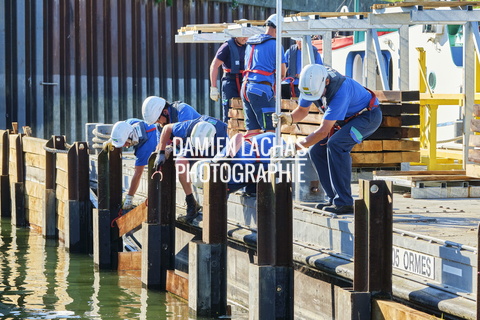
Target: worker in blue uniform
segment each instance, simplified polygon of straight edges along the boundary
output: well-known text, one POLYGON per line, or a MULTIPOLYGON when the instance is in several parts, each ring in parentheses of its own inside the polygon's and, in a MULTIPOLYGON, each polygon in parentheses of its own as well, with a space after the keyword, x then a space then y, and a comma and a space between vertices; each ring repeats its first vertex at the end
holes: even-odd
POLYGON ((112 146, 116 148, 128 147, 133 146, 134 154, 136 158, 135 163, 135 169, 131 181, 128 193, 124 199, 122 207, 125 210, 129 210, 133 208, 133 202, 134 196, 139 186, 142 174, 150 156, 155 150, 159 140, 160 135, 156 125, 150 125, 140 119, 132 118, 124 121, 120 121, 114 124, 112 130, 110 139, 104 143, 104 149, 112 146))
POLYGON ((321 100, 324 113, 320 127, 298 143, 297 148, 310 147, 310 156, 318 173, 320 182, 326 194, 326 202, 318 204, 316 208, 338 214, 353 213, 353 200, 351 192, 351 180, 352 160, 350 154, 353 147, 375 132, 382 122, 382 113, 378 105, 378 100, 373 92, 352 79, 342 75, 335 70, 318 64, 309 64, 302 69, 299 79, 299 87, 300 91, 299 106, 291 113, 281 113, 274 116, 275 125, 282 124, 290 125, 305 118, 313 101, 321 100))
POLYGON ((158 153, 154 166, 159 171, 168 156, 165 151, 168 144, 172 141, 177 149, 175 163, 179 180, 182 186, 186 196, 187 207, 185 216, 179 217, 179 221, 190 223, 198 216, 201 207, 195 199, 190 181, 188 176, 190 168, 190 160, 195 161, 199 158, 213 158, 219 151, 223 149, 227 142, 227 125, 219 119, 204 115, 196 119, 164 125, 161 135, 159 143, 156 149, 158 153))
POLYGON ((285 77, 286 71, 285 58, 283 48, 281 53, 282 59, 281 70, 276 70, 276 35, 277 15, 273 14, 265 21, 266 29, 265 34, 260 34, 250 37, 247 42, 247 46, 245 54, 245 69, 241 95, 244 107, 245 125, 248 134, 257 134, 263 131, 275 131, 272 122, 272 115, 275 110, 275 96, 273 88, 275 81, 275 72, 280 72, 281 78, 285 77))
POLYGON ((145 122, 150 125, 156 123, 157 123, 162 127, 170 123, 182 122, 182 121, 195 119, 201 116, 193 107, 184 102, 178 101, 171 103, 160 97, 154 96, 150 96, 145 99, 142 105, 142 115, 145 122))
MULTIPOLYGON (((292 38, 295 42, 285 53, 287 70, 286 74, 286 78, 282 82, 282 99, 289 99, 293 97, 299 97, 299 91, 298 87, 299 77, 300 72, 302 69, 302 38, 292 38)), ((315 64, 323 64, 321 57, 316 47, 312 46, 311 55, 313 58, 315 64)))
POLYGON ((220 92, 217 86, 217 80, 219 67, 222 66, 223 71, 223 75, 221 79, 221 100, 223 116, 223 121, 227 123, 229 119, 228 112, 230 108, 230 99, 236 97, 240 97, 241 85, 243 77, 244 65, 244 60, 247 37, 233 37, 221 45, 217 51, 215 57, 212 61, 210 67, 210 80, 211 84, 210 91, 210 98, 215 101, 218 101, 220 97, 220 92))

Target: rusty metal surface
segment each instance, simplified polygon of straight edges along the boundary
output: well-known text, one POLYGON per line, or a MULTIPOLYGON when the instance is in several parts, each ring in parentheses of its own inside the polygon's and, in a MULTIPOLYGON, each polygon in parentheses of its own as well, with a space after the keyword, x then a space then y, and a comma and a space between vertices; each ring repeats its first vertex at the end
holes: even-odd
POLYGON ((166 7, 165 2, 156 5, 153 1, 129 0, 122 1, 66 0, 20 1, 1 1, 0 6, 0 92, 0 128, 11 128, 11 122, 18 122, 19 126, 31 126, 34 136, 47 139, 54 135, 65 135, 69 143, 85 140, 85 123, 112 123, 132 117, 141 118, 141 103, 148 95, 159 95, 170 101, 182 100, 194 106, 200 113, 220 117, 221 113, 220 104, 209 100, 209 66, 219 44, 174 44, 174 36, 179 28, 189 24, 229 22, 243 18, 258 20, 264 19, 275 10, 242 4, 232 11, 230 2, 221 3, 213 1, 174 1, 172 7, 166 7))

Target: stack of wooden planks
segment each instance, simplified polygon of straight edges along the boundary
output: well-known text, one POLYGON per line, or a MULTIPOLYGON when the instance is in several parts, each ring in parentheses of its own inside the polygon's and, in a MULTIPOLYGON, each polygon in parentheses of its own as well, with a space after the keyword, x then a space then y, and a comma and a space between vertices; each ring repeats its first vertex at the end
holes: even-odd
MULTIPOLYGON (((351 153, 353 166, 358 167, 377 167, 398 166, 403 162, 420 162, 420 144, 418 140, 420 133, 418 126, 420 122, 419 107, 419 91, 376 91, 383 114, 383 120, 379 129, 370 137, 362 143, 355 146, 351 153)), ((282 135, 285 140, 293 139, 298 140, 312 133, 318 128, 323 116, 313 104, 308 116, 300 122, 292 126, 282 126, 282 135)), ((229 135, 245 131, 243 108, 241 99, 232 99, 232 108, 229 113, 229 135)), ((297 99, 288 100, 283 99, 281 104, 282 112, 292 112, 297 106, 297 99)))
POLYGON ((468 176, 480 178, 480 117, 480 105, 477 104, 473 106, 473 115, 474 117, 471 122, 471 129, 472 133, 469 139, 469 146, 472 147, 468 152, 468 161, 474 162, 466 164, 466 172, 468 176))

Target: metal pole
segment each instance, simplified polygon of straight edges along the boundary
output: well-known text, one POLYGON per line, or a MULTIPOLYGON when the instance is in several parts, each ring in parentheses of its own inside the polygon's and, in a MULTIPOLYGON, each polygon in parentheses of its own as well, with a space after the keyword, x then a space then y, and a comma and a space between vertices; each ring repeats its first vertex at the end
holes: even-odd
MULTIPOLYGON (((282 48, 282 35, 283 25, 282 4, 282 0, 276 0, 276 4, 277 22, 276 30, 277 34, 276 39, 276 84, 275 82, 276 90, 275 94, 276 98, 275 112, 280 114, 281 110, 281 68, 283 55, 282 48)), ((277 145, 281 145, 281 127, 279 124, 275 129, 277 145)))

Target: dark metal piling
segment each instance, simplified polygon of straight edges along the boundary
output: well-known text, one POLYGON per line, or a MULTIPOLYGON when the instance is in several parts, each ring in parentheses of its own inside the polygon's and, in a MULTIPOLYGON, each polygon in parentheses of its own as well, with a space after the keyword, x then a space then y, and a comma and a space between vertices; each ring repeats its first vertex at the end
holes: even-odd
POLYGON ((10 134, 9 138, 10 156, 9 160, 14 166, 15 170, 9 171, 9 176, 11 185, 12 197, 13 203, 12 201, 11 221, 12 225, 20 227, 26 226, 27 222, 26 218, 25 207, 24 164, 22 144, 22 134, 10 134))
POLYGON ((145 287, 166 290, 167 282, 167 271, 175 269, 175 209, 176 205, 175 188, 175 165, 172 156, 162 166, 161 173, 157 172, 154 164, 156 157, 155 153, 149 158, 148 173, 148 198, 147 221, 143 223, 142 227, 143 231, 142 252, 142 282, 145 287))
POLYGON ((250 319, 294 319, 293 257, 292 210, 292 185, 289 173, 285 172, 270 173, 269 181, 259 181, 257 188, 257 250, 258 256, 257 265, 250 264, 250 308, 251 312, 250 319))
POLYGON ((203 219, 203 230, 202 241, 192 241, 189 245, 189 307, 195 312, 197 316, 218 317, 227 313, 227 187, 226 183, 222 182, 224 173, 223 168, 217 165, 211 165, 204 169, 210 170, 209 181, 204 184, 203 219))
POLYGON ((0 188, 0 208, 2 217, 11 217, 11 194, 10 190, 9 169, 9 134, 7 130, 0 131, 0 135, 1 151, 0 149, 1 163, 0 188))

